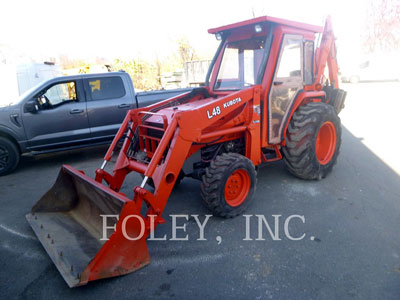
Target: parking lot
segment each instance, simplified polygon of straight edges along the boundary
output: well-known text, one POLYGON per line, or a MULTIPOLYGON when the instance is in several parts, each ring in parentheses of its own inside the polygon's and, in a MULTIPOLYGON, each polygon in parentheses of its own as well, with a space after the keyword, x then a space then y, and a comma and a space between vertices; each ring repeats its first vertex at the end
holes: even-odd
MULTIPOLYGON (((172 298, 227 299, 400 299, 400 199, 399 116, 400 106, 398 97, 400 82, 343 84, 348 93, 346 108, 341 114, 343 129, 341 153, 332 174, 322 181, 304 181, 293 177, 285 170, 283 162, 273 163, 260 169, 258 173, 258 183, 253 205, 246 211, 246 215, 264 215, 270 225, 274 225, 274 215, 279 215, 280 240, 273 240, 264 226, 264 240, 255 240, 258 234, 256 216, 251 217, 251 240, 246 240, 246 219, 242 216, 228 220, 212 217, 205 227, 206 241, 197 241, 200 232, 192 217, 187 223, 188 241, 152 241, 148 243, 152 261, 150 265, 132 274, 91 283, 83 287, 69 289, 25 220, 25 216, 36 201, 52 186, 62 164, 69 164, 91 176, 101 164, 106 146, 35 157, 24 157, 15 173, 0 178, 0 281, 2 298, 41 299, 46 298, 69 299, 114 299, 150 298, 161 299, 172 298), (306 236, 298 241, 290 240, 283 232, 284 222, 291 215, 303 215, 306 223, 293 219, 290 224, 290 234, 295 237, 306 236)), ((185 178, 172 194, 164 212, 167 223, 157 227, 156 236, 171 235, 171 214, 198 214, 202 220, 208 212, 201 203, 199 181, 185 178)), ((131 196, 133 186, 140 184, 140 175, 133 175, 128 178, 122 191, 131 196)))

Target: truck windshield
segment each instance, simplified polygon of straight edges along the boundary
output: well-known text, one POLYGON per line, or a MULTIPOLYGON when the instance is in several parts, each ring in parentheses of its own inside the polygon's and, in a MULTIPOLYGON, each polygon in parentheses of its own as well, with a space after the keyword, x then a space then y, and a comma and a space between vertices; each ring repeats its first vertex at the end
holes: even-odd
POLYGON ((213 90, 238 90, 255 84, 260 66, 264 55, 265 37, 254 38, 227 43, 224 50, 223 57, 218 73, 217 79, 213 90))
POLYGON ((43 81, 30 88, 26 91, 21 94, 18 98, 12 99, 12 101, 8 104, 10 105, 14 105, 21 102, 30 94, 37 89, 39 89, 40 86, 45 86, 43 85, 47 82, 45 81, 43 81))

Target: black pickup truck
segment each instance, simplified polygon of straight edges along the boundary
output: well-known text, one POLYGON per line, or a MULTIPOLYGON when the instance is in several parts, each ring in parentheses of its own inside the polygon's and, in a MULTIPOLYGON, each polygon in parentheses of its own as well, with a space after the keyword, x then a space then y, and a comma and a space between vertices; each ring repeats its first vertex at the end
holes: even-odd
POLYGON ((26 153, 39 154, 95 145, 110 143, 129 109, 146 106, 191 90, 192 89, 166 90, 136 93, 129 75, 124 72, 113 72, 101 74, 90 74, 58 77, 48 80, 26 92, 17 100, 4 107, 0 107, 0 176, 12 172, 18 164, 20 155, 26 153))

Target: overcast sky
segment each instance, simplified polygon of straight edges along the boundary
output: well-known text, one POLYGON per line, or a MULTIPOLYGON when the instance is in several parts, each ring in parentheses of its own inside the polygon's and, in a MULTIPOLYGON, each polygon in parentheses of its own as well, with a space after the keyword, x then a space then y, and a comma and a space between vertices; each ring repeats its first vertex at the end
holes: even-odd
POLYGON ((168 56, 174 49, 175 41, 179 36, 187 36, 198 51, 213 53, 217 44, 214 37, 207 33, 207 29, 252 18, 254 12, 255 16, 267 15, 291 19, 319 25, 323 25, 323 19, 328 14, 332 15, 334 27, 339 44, 354 50, 358 41, 364 19, 364 10, 362 6, 367 1, 357 0, 293 0, 265 1, 257 0, 235 1, 220 1, 216 0, 188 1, 171 0, 163 1, 142 1, 106 0, 86 1, 82 0, 56 1, 36 0, 32 1, 18 0, 1 0, 0 44, 6 44, 18 50, 33 54, 56 55, 62 53, 77 57, 107 57, 111 59, 117 57, 125 58, 141 56, 147 58, 168 56))

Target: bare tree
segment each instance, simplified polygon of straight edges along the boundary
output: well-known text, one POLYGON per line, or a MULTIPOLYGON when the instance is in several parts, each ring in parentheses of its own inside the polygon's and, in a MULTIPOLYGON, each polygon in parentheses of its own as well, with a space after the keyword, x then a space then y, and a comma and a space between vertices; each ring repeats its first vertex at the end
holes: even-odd
POLYGON ((181 60, 182 67, 185 62, 194 60, 197 56, 194 48, 186 37, 182 37, 177 41, 178 45, 179 56, 181 60))
POLYGON ((367 13, 366 26, 364 34, 364 46, 367 52, 386 51, 400 50, 400 0, 371 0, 368 2, 367 13))
POLYGON ((161 77, 162 73, 162 63, 157 54, 155 61, 155 65, 156 69, 157 79, 156 79, 159 86, 160 88, 162 85, 161 77))

